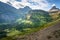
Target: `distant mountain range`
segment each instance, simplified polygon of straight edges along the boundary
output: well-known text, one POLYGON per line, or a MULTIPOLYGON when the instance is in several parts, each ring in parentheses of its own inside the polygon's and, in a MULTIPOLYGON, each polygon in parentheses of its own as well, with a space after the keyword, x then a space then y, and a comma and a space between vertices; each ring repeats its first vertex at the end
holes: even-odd
POLYGON ((23 8, 17 9, 5 3, 1 2, 0 3, 0 23, 5 23, 3 22, 10 23, 14 23, 17 19, 22 18, 24 18, 25 14, 30 10, 32 9, 27 6, 23 8))
MULTIPOLYGON (((44 14, 44 11, 46 16, 47 13, 48 15, 48 12, 42 10, 33 10, 29 7, 27 6, 23 8, 17 9, 10 5, 2 2, 0 2, 0 23, 13 23, 17 21, 15 20, 21 19, 25 19, 27 15, 28 15, 32 16, 30 15, 34 13, 39 13, 37 12, 41 13, 42 16, 44 14), (42 14, 42 13, 43 13, 43 14, 42 14)), ((49 11, 49 13, 51 12, 60 11, 60 9, 58 8, 55 7, 57 6, 53 6, 49 11)))

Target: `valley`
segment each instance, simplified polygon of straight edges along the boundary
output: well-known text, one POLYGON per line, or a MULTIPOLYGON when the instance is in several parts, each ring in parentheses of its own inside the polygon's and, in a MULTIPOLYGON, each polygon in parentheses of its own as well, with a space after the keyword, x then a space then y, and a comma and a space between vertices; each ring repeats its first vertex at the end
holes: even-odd
MULTIPOLYGON (((57 32, 57 34, 58 32, 57 37, 60 37, 60 33, 59 35, 60 31, 59 32, 60 29, 60 24, 59 26, 60 22, 60 9, 55 6, 54 6, 48 11, 43 10, 39 9, 40 10, 36 9, 34 10, 29 7, 30 6, 26 6, 23 8, 17 9, 12 6, 2 2, 0 2, 0 40, 57 40, 56 36, 55 38, 54 36, 56 35, 52 35, 55 30, 59 31, 57 32), (3 9, 4 9, 4 10, 3 11, 3 9), (50 36, 50 34, 51 34, 51 35, 50 36)), ((57 39, 59 40, 59 38, 57 39)), ((55 33, 56 33, 56 32, 55 31, 55 33)))

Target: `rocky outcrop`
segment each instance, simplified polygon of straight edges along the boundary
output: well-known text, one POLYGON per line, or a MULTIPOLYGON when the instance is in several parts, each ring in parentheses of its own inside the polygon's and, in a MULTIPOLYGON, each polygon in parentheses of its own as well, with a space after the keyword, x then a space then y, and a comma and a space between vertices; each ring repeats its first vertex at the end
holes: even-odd
POLYGON ((53 20, 58 20, 56 19, 60 18, 60 9, 55 6, 53 6, 49 11, 49 13, 51 16, 53 20))
POLYGON ((54 6, 48 11, 52 13, 55 12, 59 12, 60 10, 60 9, 55 6, 54 6))

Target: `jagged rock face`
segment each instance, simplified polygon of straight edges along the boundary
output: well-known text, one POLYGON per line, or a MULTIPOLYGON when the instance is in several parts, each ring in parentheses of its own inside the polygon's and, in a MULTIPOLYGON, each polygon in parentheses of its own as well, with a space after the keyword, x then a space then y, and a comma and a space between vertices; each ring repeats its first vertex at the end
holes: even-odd
POLYGON ((51 12, 56 12, 60 11, 60 9, 55 6, 54 6, 48 11, 51 12))
POLYGON ((52 16, 53 20, 55 20, 59 18, 60 13, 60 9, 55 6, 54 6, 49 10, 49 14, 52 16))
POLYGON ((50 10, 57 9, 59 9, 55 7, 57 6, 53 6, 50 10))

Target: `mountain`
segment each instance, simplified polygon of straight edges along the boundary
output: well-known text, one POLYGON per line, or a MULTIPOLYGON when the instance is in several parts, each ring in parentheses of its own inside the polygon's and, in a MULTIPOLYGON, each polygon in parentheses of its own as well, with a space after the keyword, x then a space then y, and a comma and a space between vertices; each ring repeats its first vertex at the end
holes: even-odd
POLYGON ((48 12, 43 10, 31 10, 26 14, 25 18, 26 17, 24 20, 20 19, 17 21, 17 23, 16 27, 13 28, 16 28, 18 30, 22 30, 26 28, 34 28, 41 27, 45 24, 51 22, 52 20, 48 12))
POLYGON ((46 23, 51 21, 51 18, 48 12, 43 10, 30 10, 27 15, 26 18, 28 20, 32 21, 32 24, 36 24, 33 26, 37 27, 42 25, 46 23))
POLYGON ((50 14, 55 21, 57 19, 60 18, 60 9, 55 6, 53 6, 49 11, 50 14))
POLYGON ((18 9, 18 12, 21 13, 22 16, 21 16, 23 19, 26 18, 26 13, 27 15, 29 11, 32 10, 30 7, 26 6, 26 7, 18 9))
POLYGON ((9 23, 13 22, 17 19, 18 15, 18 14, 14 12, 14 11, 18 10, 13 7, 7 4, 0 2, 0 23, 5 23, 3 22, 9 23))
POLYGON ((17 19, 22 18, 24 18, 25 14, 31 9, 27 6, 23 8, 17 9, 5 3, 1 2, 0 3, 0 23, 5 23, 3 22, 10 23, 14 23, 17 19))
POLYGON ((31 10, 33 10, 29 7, 27 6, 23 8, 20 8, 19 11, 23 12, 21 13, 26 13, 31 10))
POLYGON ((23 8, 17 9, 12 6, 2 2, 0 2, 0 38, 1 36, 4 40, 6 39, 5 38, 2 37, 6 37, 3 35, 7 35, 7 38, 6 36, 7 39, 5 40, 10 40, 14 40, 16 37, 17 36, 18 38, 18 34, 19 35, 27 33, 32 32, 37 29, 34 28, 40 28, 44 26, 46 24, 52 21, 50 15, 48 14, 50 13, 43 10, 33 10, 29 7, 27 6, 23 8), (6 31, 8 33, 5 33, 6 31), (2 30, 3 32, 1 32, 2 30), (5 26, 5 24, 6 24, 6 25, 5 26), (12 38, 13 38, 14 39, 12 39, 12 38), (4 32, 4 31, 5 31, 5 32, 4 32))
POLYGON ((60 11, 60 9, 55 6, 54 6, 48 11, 51 12, 55 12, 60 11))

